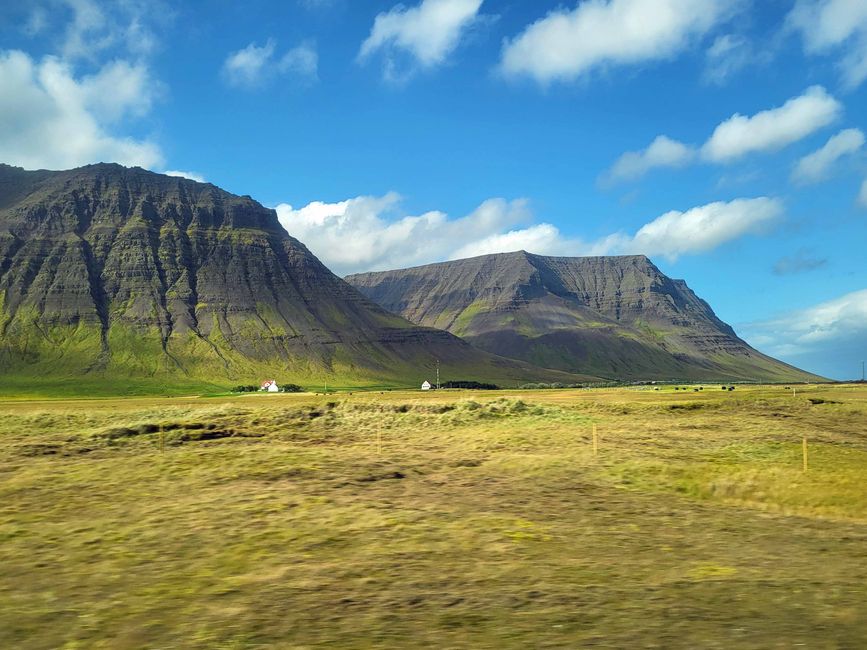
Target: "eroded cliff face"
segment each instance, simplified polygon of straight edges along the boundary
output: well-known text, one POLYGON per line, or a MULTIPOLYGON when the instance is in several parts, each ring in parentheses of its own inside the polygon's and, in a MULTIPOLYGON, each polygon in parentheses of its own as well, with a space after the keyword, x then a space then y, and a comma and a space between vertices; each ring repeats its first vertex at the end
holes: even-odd
POLYGON ((100 164, 63 172, 28 171, 0 165, 0 352, 7 368, 32 372, 109 372, 114 369, 143 374, 240 377, 278 371, 298 378, 330 371, 382 378, 399 376, 431 364, 436 356, 479 364, 482 371, 505 365, 446 333, 416 326, 372 303, 331 272, 300 242, 285 233, 274 213, 248 197, 234 196, 212 185, 109 164, 100 164))
POLYGON ((645 256, 621 256, 570 258, 533 255, 522 251, 474 258, 401 270, 351 275, 346 280, 381 306, 418 324, 445 328, 486 350, 562 370, 577 370, 602 376, 632 379, 729 379, 789 381, 814 377, 766 356, 747 345, 681 280, 669 279, 645 256))

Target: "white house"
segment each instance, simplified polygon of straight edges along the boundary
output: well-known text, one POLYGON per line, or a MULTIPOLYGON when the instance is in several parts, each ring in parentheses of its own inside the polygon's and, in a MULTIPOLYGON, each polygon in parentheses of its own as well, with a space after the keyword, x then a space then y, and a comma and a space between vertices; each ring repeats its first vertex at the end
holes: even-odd
POLYGON ((275 380, 267 380, 263 382, 260 388, 260 391, 265 391, 273 393, 279 392, 279 388, 275 380))
POLYGON ((429 381, 424 381, 421 386, 421 390, 425 391, 430 390, 431 390, 432 386, 429 381))

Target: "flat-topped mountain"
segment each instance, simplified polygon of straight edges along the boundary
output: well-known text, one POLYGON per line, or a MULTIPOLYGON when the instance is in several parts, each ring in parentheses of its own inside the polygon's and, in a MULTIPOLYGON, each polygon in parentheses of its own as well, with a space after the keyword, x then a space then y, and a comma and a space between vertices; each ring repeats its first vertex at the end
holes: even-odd
POLYGON ((379 307, 328 270, 302 243, 285 233, 274 212, 248 197, 235 196, 211 185, 112 164, 100 164, 61 172, 28 171, 0 164, 0 363, 6 383, 15 377, 115 378, 121 387, 130 380, 220 382, 274 377, 319 383, 329 374, 364 382, 431 380, 436 358, 452 378, 526 381, 534 379, 567 380, 571 378, 478 351, 449 333, 413 324, 379 307))
POLYGON ((551 368, 620 379, 731 380, 816 380, 814 376, 760 353, 738 337, 682 280, 669 279, 645 256, 575 257, 549 257, 519 252, 478 257, 400 270, 352 275, 345 279, 381 306, 417 324, 446 329, 485 350, 551 368))

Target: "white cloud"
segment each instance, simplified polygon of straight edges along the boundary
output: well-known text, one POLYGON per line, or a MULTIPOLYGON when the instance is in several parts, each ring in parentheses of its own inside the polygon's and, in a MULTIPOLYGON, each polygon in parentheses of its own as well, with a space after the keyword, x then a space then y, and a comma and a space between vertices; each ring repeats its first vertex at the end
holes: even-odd
POLYGON ((76 78, 70 65, 55 57, 46 57, 38 63, 21 51, 0 52, 0 160, 28 168, 43 168, 61 169, 99 161, 108 161, 151 168, 163 164, 163 157, 159 147, 151 142, 112 134, 106 127, 128 117, 139 117, 149 109, 154 98, 155 86, 144 66, 117 61, 105 65, 93 75, 76 78))
POLYGON ((782 106, 760 112, 750 117, 736 114, 717 126, 711 137, 702 148, 702 157, 713 162, 728 162, 742 157, 751 152, 774 151, 793 143, 834 122, 842 114, 843 106, 821 86, 813 86, 800 96, 789 100, 782 106))
POLYGON ((694 148, 660 134, 645 150, 624 153, 607 173, 602 178, 603 184, 609 184, 623 180, 634 180, 642 176, 652 169, 660 167, 682 167, 694 159, 696 155, 694 148))
POLYGON ((184 178, 187 179, 202 183, 205 183, 206 181, 205 177, 201 174, 196 172, 189 171, 175 170, 167 170, 162 172, 164 174, 168 176, 184 178))
POLYGON ((835 299, 787 314, 782 317, 747 325, 746 330, 751 341, 761 337, 769 346, 770 353, 794 355, 804 354, 834 341, 840 341, 859 337, 862 341, 867 332, 867 288, 847 294, 835 299))
POLYGON ((161 86, 151 78, 148 68, 141 63, 133 64, 123 60, 115 60, 103 66, 97 74, 84 77, 80 84, 86 106, 98 120, 108 123, 116 123, 128 117, 141 117, 149 113, 156 98, 161 91, 161 86))
POLYGON ((94 60, 110 48, 122 48, 136 57, 149 55, 157 46, 157 38, 148 23, 156 17, 168 18, 172 13, 158 0, 126 0, 108 5, 92 0, 60 0, 57 4, 64 5, 71 13, 71 18, 66 27, 60 49, 63 58, 70 62, 79 59, 94 60))
POLYGON ((502 233, 492 234, 477 241, 470 242, 453 251, 448 255, 447 259, 460 259, 488 254, 524 250, 542 254, 567 256, 584 247, 583 243, 578 240, 571 240, 564 238, 559 229, 549 223, 542 223, 525 228, 512 230, 502 233))
POLYGON ((579 78, 595 69, 608 66, 634 64, 671 58, 731 14, 734 3, 724 0, 585 0, 571 10, 558 8, 527 27, 519 36, 504 45, 500 66, 505 75, 529 75, 541 83, 579 78))
POLYGON ((727 34, 718 37, 706 52, 703 78, 705 82, 716 85, 723 85, 734 75, 741 70, 749 66, 766 61, 768 56, 760 56, 755 53, 751 44, 745 37, 734 34, 727 34))
POLYGON ((805 50, 808 54, 821 55, 839 52, 843 55, 839 63, 844 83, 851 88, 859 86, 867 77, 867 4, 862 0, 799 0, 787 17, 787 26, 801 32, 805 50))
POLYGON ((92 57, 98 52, 110 46, 116 38, 116 34, 108 28, 108 19, 100 6, 94 0, 66 0, 65 4, 72 10, 72 19, 68 24, 62 49, 63 56, 68 59, 92 57))
POLYGON ((819 182, 827 178, 833 166, 840 158, 855 153, 863 146, 865 139, 863 132, 858 129, 853 128, 844 130, 831 137, 824 146, 814 152, 803 157, 797 164, 792 174, 792 180, 799 183, 806 184, 819 182))
MULTIPOLYGON (((790 99, 782 106, 762 111, 752 116, 734 115, 717 126, 711 136, 697 152, 691 145, 681 143, 664 135, 658 136, 646 150, 624 153, 609 171, 601 176, 602 185, 618 181, 638 179, 654 167, 678 167, 699 159, 711 163, 726 164, 752 153, 775 151, 804 138, 837 120, 843 112, 843 105, 820 86, 813 86, 797 97, 790 99)), ((829 165, 837 158, 827 160, 828 156, 837 152, 836 157, 846 154, 845 147, 851 147, 860 131, 853 129, 839 134, 841 138, 828 143, 832 149, 818 156, 819 160, 805 163, 808 168, 825 162, 829 165)))
POLYGON ((858 202, 862 207, 867 208, 867 179, 865 179, 862 184, 859 193, 858 202))
POLYGON ((717 202, 693 208, 684 212, 670 211, 642 227, 630 241, 621 243, 621 247, 626 250, 651 256, 660 255, 672 260, 682 255, 706 252, 715 248, 726 242, 734 240, 748 234, 760 232, 783 214, 783 204, 776 198, 760 197, 751 199, 738 199, 728 202, 717 202))
POLYGON ((333 204, 315 202, 297 210, 284 203, 276 207, 280 221, 290 234, 304 242, 335 271, 342 274, 360 270, 383 269, 413 265, 450 257, 457 243, 478 240, 531 218, 527 202, 519 200, 509 202, 501 199, 488 200, 466 217, 451 220, 444 212, 433 211, 417 216, 402 216, 399 209, 400 197, 393 192, 382 197, 359 197, 333 204))
MULTIPOLYGON (((476 22, 483 0, 422 0, 421 4, 408 8, 398 4, 387 12, 378 14, 370 33, 360 47, 359 60, 364 61, 377 51, 383 51, 385 58, 384 73, 387 79, 399 79, 401 75, 398 71, 397 53, 408 54, 418 67, 429 68, 442 64, 456 48, 467 29, 476 22)), ((412 64, 403 75, 410 74, 413 68, 412 64)))
POLYGON ((231 85, 241 87, 251 87, 261 84, 268 70, 268 64, 272 62, 276 43, 270 38, 264 46, 260 47, 253 43, 242 49, 232 53, 225 60, 222 71, 227 82, 231 85))
POLYGON ((314 45, 310 42, 306 42, 288 50, 281 58, 278 64, 278 70, 281 72, 291 72, 301 77, 309 79, 316 79, 318 75, 318 53, 314 45))
POLYGON ((222 67, 222 74, 226 82, 231 86, 250 89, 260 86, 275 76, 291 72, 302 79, 315 80, 318 73, 318 54, 313 43, 303 43, 289 50, 279 57, 275 57, 276 42, 269 38, 263 46, 257 46, 254 42, 242 49, 229 54, 222 67))
POLYGON ((371 270, 384 270, 491 253, 521 250, 550 255, 598 255, 620 253, 659 255, 673 260, 683 255, 702 253, 747 234, 759 232, 782 214, 782 205, 778 200, 764 197, 714 203, 683 212, 671 211, 646 224, 633 236, 617 232, 590 242, 565 236, 550 223, 533 223, 533 215, 526 200, 489 199, 467 216, 453 219, 443 212, 433 211, 417 216, 403 216, 400 210, 400 196, 392 193, 381 197, 359 197, 332 204, 315 202, 299 209, 283 203, 276 208, 281 223, 290 234, 305 242, 334 271, 341 274, 371 270))

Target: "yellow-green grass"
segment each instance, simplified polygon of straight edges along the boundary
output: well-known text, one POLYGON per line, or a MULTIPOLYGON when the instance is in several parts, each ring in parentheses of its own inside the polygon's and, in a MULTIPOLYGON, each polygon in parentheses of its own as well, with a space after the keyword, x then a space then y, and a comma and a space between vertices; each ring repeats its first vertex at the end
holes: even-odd
POLYGON ((653 388, 509 392, 367 392, 341 396, 291 395, 0 402, 0 648, 552 647, 855 648, 867 645, 867 386, 799 386, 796 396, 780 387, 743 387, 723 392, 717 384, 697 393, 653 388), (808 440, 809 470, 802 471, 802 437, 808 440), (599 434, 599 456, 592 455, 592 425, 599 434))

